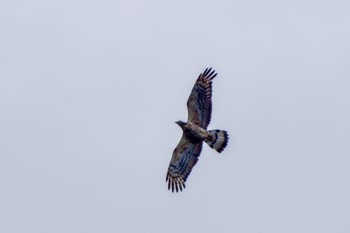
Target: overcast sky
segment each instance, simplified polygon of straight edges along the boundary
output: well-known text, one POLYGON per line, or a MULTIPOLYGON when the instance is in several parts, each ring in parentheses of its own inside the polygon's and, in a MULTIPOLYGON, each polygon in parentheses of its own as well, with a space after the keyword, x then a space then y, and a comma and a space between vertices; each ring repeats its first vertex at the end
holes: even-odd
POLYGON ((0 8, 0 233, 91 233, 100 232, 191 233, 195 232, 244 233, 350 233, 350 28, 350 1, 271 1, 244 0, 232 1, 79 1, 1 0, 0 8), (213 67, 219 73, 213 83, 213 113, 210 128, 228 130, 230 137, 229 145, 221 155, 205 145, 199 161, 187 181, 186 189, 181 193, 168 192, 165 179, 172 152, 180 139, 182 131, 174 122, 187 119, 186 101, 197 77, 207 67, 213 67))

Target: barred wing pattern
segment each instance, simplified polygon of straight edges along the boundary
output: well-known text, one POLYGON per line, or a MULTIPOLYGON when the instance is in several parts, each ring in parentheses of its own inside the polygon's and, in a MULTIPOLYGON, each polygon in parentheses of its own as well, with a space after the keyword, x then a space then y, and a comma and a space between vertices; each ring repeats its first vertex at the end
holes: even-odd
POLYGON ((189 98, 187 102, 188 114, 188 121, 200 126, 205 129, 206 129, 210 122, 211 118, 212 104, 211 100, 212 94, 212 81, 216 76, 215 70, 211 71, 211 68, 207 69, 201 74, 200 74, 193 88, 189 98))
POLYGON ((202 142, 195 144, 192 143, 183 135, 179 143, 175 149, 169 166, 167 175, 166 180, 168 183, 168 189, 171 188, 172 192, 181 190, 185 187, 185 183, 187 178, 191 172, 192 168, 194 167, 197 162, 202 149, 202 142))

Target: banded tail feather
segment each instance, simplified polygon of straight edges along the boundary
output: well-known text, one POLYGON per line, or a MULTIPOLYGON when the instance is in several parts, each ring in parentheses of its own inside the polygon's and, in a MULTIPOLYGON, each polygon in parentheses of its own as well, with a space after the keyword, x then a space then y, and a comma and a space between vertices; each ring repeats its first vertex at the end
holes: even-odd
POLYGON ((219 130, 215 129, 217 130, 210 130, 208 131, 212 137, 209 138, 204 141, 209 145, 209 146, 215 150, 220 153, 224 150, 227 145, 229 137, 228 136, 227 131, 223 130, 219 130))

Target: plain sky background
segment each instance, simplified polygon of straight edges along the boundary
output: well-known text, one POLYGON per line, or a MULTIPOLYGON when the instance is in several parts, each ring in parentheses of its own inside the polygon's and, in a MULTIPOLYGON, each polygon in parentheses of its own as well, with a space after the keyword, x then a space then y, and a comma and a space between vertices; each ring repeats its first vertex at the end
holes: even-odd
POLYGON ((350 233, 350 1, 333 1, 271 1, 244 0, 232 1, 99 1, 55 0, 43 1, 1 0, 0 5, 0 233, 78 233, 111 232, 176 233, 210 232, 229 233, 350 233), (186 101, 197 77, 208 65, 217 70, 218 75, 213 84, 213 114, 210 128, 226 129, 230 135, 230 142, 226 150, 220 155, 205 145, 199 161, 188 179, 186 189, 181 193, 174 194, 168 191, 165 181, 166 173, 172 153, 182 134, 181 129, 173 122, 187 119, 186 101))

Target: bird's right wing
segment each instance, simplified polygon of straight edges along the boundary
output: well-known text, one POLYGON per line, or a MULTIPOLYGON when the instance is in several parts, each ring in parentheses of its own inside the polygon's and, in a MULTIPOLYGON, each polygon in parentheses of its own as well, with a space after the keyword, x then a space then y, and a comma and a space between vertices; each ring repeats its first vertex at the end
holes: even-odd
POLYGON ((192 143, 183 135, 179 143, 175 149, 167 172, 166 180, 168 183, 168 189, 172 188, 171 189, 173 193, 175 189, 177 193, 178 190, 182 191, 182 188, 185 188, 185 182, 191 171, 197 162, 202 149, 202 142, 195 144, 192 143))

